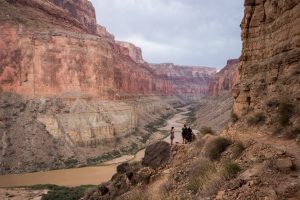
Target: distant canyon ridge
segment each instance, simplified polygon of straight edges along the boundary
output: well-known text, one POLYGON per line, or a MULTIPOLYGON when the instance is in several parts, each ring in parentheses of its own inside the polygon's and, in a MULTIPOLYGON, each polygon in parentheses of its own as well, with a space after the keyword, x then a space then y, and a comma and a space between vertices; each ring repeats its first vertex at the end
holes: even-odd
POLYGON ((176 107, 191 103, 193 99, 203 95, 217 95, 224 90, 230 91, 234 84, 238 79, 238 60, 230 60, 224 69, 217 73, 216 68, 204 67, 178 66, 172 63, 156 64, 151 64, 144 61, 141 49, 130 43, 118 41, 102 26, 97 24, 95 10, 91 2, 87 0, 0 0, 0 30, 1 34, 0 45, 0 148, 1 154, 0 165, 2 174, 53 169, 94 163, 126 152, 132 152, 150 141, 164 136, 152 134, 149 128, 149 124, 157 123, 163 116, 169 116, 176 112, 176 107))

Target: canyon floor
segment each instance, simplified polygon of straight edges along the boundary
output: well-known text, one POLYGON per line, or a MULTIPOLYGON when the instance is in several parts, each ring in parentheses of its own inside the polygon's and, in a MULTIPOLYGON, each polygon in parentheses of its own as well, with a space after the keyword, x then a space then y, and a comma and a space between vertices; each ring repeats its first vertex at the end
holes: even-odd
MULTIPOLYGON (((41 184, 52 184, 61 186, 74 187, 82 185, 96 185, 110 180, 113 174, 115 174, 117 165, 123 162, 128 162, 132 163, 141 161, 144 156, 145 149, 142 149, 134 155, 125 155, 118 158, 107 161, 98 166, 94 166, 70 169, 64 169, 33 173, 15 174, 0 176, 0 187, 12 187, 29 186, 41 184)), ((173 125, 175 128, 175 137, 174 141, 175 145, 181 145, 182 142, 181 129, 184 123, 188 123, 188 125, 193 125, 194 129, 194 133, 198 133, 201 127, 207 125, 214 125, 217 129, 223 125, 222 121, 229 121, 230 116, 228 112, 232 103, 232 99, 228 93, 225 93, 217 97, 202 97, 200 103, 190 105, 185 107, 177 108, 177 113, 166 121, 163 127, 157 128, 156 126, 157 131, 153 133, 150 138, 151 143, 146 143, 149 145, 155 141, 162 140, 169 142, 170 140, 169 136, 165 137, 165 133, 169 131, 173 125), (217 113, 220 118, 216 118, 211 122, 213 115, 209 115, 210 112, 217 113), (196 120, 195 115, 209 116, 206 118, 198 117, 196 120), (215 109, 211 109, 215 106, 215 109)), ((22 189, 19 188, 15 189, 2 189, 0 198, 17 199, 22 199, 24 195, 38 197, 45 193, 45 190, 30 192, 26 189, 22 194, 22 189)))

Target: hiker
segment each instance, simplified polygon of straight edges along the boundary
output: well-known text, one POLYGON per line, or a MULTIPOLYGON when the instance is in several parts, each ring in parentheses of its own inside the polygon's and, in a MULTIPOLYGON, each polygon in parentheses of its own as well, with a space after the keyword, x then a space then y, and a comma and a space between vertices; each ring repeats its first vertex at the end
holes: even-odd
POLYGON ((187 128, 185 124, 184 123, 184 127, 182 129, 182 134, 183 144, 186 144, 187 142, 187 128))
POLYGON ((175 136, 174 132, 175 134, 174 127, 171 127, 170 133, 171 147, 173 145, 173 141, 175 137, 175 136))
POLYGON ((192 141, 193 133, 191 128, 190 125, 187 129, 187 131, 186 138, 188 143, 191 143, 192 141))

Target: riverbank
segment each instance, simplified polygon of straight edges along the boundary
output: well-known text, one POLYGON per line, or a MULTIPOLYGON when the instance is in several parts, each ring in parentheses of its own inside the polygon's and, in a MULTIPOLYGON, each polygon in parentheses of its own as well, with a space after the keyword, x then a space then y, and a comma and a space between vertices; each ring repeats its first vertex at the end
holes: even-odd
MULTIPOLYGON (((30 186, 40 184, 52 184, 62 186, 73 187, 83 185, 97 185, 102 182, 108 181, 116 171, 116 166, 123 162, 130 162, 141 161, 144 156, 144 148, 133 155, 125 155, 116 159, 102 163, 100 166, 94 166, 78 168, 69 169, 55 170, 43 172, 30 173, 20 174, 12 174, 8 175, 0 176, 0 187, 11 187, 30 186)), ((181 128, 185 122, 186 117, 186 113, 188 113, 188 107, 183 107, 179 113, 175 114, 172 118, 168 119, 166 124, 163 128, 158 128, 159 131, 169 131, 172 125, 175 127, 175 142, 181 142, 181 128)), ((161 138, 168 142, 170 141, 169 136, 161 138)))

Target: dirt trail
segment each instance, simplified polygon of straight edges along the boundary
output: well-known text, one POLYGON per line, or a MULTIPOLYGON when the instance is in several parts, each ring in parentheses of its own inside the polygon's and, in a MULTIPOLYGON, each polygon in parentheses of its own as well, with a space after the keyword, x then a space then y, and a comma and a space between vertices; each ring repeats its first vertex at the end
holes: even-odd
MULTIPOLYGON (((293 155, 295 159, 294 162, 297 167, 300 168, 300 146, 293 140, 289 140, 282 138, 280 138, 275 136, 253 133, 251 133, 247 132, 249 133, 238 134, 238 139, 242 141, 249 140, 253 140, 259 143, 266 144, 288 153, 288 154, 293 155)), ((296 175, 297 173, 300 177, 300 170, 296 170, 295 173, 296 175)))
MULTIPOLYGON (((296 166, 300 167, 300 146, 293 140, 287 140, 280 138, 275 137, 273 136, 269 136, 257 135, 256 137, 252 138, 258 142, 259 142, 271 145, 292 155, 295 157, 295 161, 296 166)), ((297 170, 298 174, 300 175, 300 170, 297 170)))

